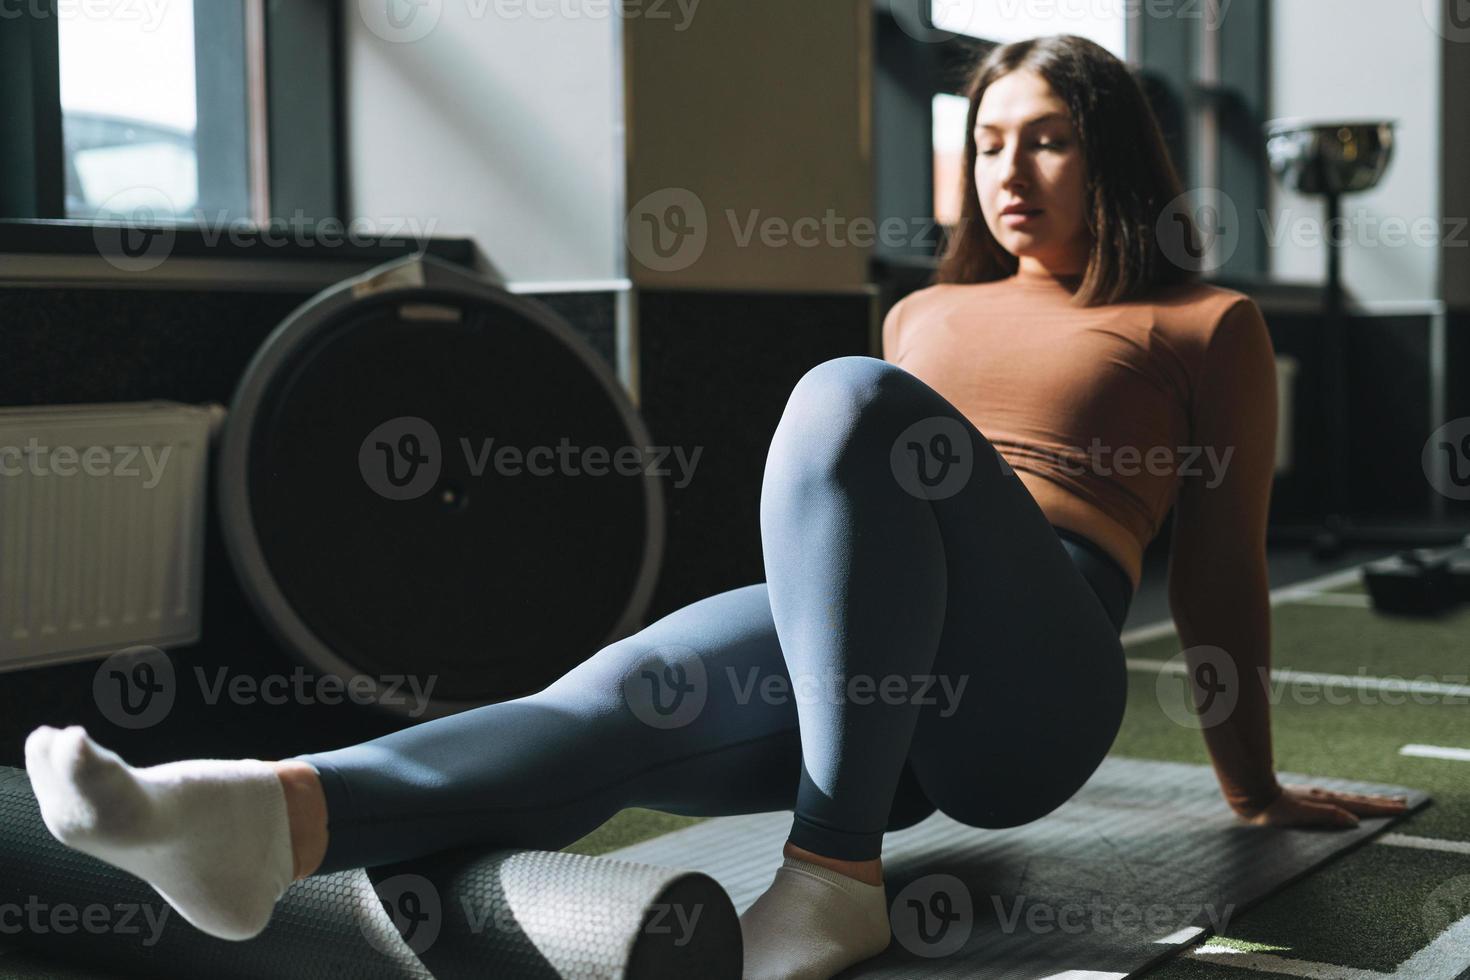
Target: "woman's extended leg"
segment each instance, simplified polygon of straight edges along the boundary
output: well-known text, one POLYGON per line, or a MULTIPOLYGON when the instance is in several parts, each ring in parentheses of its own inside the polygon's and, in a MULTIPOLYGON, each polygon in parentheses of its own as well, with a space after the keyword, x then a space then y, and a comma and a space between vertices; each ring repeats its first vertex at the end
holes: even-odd
MULTIPOLYGON (((539 693, 423 723, 358 745, 295 757, 318 771, 328 804, 329 844, 319 871, 379 865, 468 843, 555 850, 574 842, 629 805, 703 817, 792 808, 802 760, 797 715, 763 582, 696 601, 600 651, 539 693)), ((888 816, 893 827, 911 825, 934 811, 908 777, 888 816)))
MULTIPOLYGON (((27 762, 46 822, 59 839, 150 881, 191 923, 215 935, 239 940, 259 933, 292 874, 385 864, 466 844, 551 849, 565 847, 628 805, 701 816, 782 810, 793 806, 801 753, 795 709, 764 583, 727 591, 692 604, 605 648, 538 693, 431 721, 360 744, 282 761, 302 764, 283 780, 271 763, 254 760, 192 760, 135 770, 78 729, 38 729, 27 742, 27 762), (285 800, 310 797, 313 783, 321 789, 329 831, 324 859, 316 869, 294 866, 285 800), (260 888, 242 888, 254 868, 260 888)), ((890 813, 893 829, 915 823, 935 810, 908 775, 890 813)))

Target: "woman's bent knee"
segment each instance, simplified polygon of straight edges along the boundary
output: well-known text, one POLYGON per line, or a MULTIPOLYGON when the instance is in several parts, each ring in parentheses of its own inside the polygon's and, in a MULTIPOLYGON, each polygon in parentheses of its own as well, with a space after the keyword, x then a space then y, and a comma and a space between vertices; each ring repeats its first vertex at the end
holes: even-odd
POLYGON ((855 454, 866 457, 873 451, 885 454, 900 431, 915 420, 943 409, 933 394, 917 378, 893 364, 867 356, 855 355, 836 358, 817 364, 800 379, 790 395, 772 441, 771 452, 778 462, 800 461, 803 466, 815 466, 825 472, 855 454))
POLYGON ((864 408, 888 396, 923 385, 914 375, 889 362, 866 355, 849 355, 826 360, 809 369, 797 382, 788 401, 788 411, 794 406, 806 408, 833 404, 864 408))

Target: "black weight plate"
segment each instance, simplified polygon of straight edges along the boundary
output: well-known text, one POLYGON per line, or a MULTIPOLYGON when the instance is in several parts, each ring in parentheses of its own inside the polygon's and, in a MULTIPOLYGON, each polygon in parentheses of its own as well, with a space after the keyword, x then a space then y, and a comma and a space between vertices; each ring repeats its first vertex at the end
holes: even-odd
POLYGON ((635 626, 644 609, 662 542, 661 510, 644 430, 599 360, 548 309, 487 286, 473 290, 428 286, 382 292, 346 303, 338 292, 325 316, 298 310, 266 344, 272 351, 242 384, 228 434, 242 440, 243 512, 258 561, 238 561, 273 626, 307 662, 336 673, 365 675, 387 683, 406 674, 434 682, 435 714, 536 691, 635 626))

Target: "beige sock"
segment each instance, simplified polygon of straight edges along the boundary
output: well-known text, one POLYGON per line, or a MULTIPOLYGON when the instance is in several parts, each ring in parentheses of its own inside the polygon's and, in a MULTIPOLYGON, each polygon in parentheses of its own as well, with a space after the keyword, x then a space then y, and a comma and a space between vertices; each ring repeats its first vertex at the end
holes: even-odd
POLYGON ((884 886, 869 885, 807 861, 786 857, 771 885, 740 917, 744 949, 743 980, 826 980, 856 963, 881 953, 892 941, 884 886))

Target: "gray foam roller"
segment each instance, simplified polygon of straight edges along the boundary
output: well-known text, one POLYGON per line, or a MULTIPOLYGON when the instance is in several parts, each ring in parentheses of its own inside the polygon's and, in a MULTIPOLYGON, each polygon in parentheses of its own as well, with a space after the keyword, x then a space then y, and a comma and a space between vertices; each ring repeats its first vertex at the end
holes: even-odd
POLYGON ((696 975, 717 980, 740 980, 742 949, 738 918, 726 891, 711 877, 702 873, 570 853, 514 850, 475 853, 462 850, 370 870, 369 874, 390 908, 405 940, 437 978, 478 976, 489 963, 511 978, 583 980, 681 980, 696 975))
POLYGON ((571 978, 578 980, 661 980, 698 974, 716 980, 739 980, 742 962, 738 919, 728 895, 711 877, 702 873, 560 852, 461 849, 386 867, 316 876, 294 884, 279 902, 267 929, 244 943, 215 939, 190 926, 143 880, 57 842, 45 827, 25 772, 0 766, 0 904, 8 940, 62 959, 151 977, 394 980, 455 980, 462 977, 571 978))

